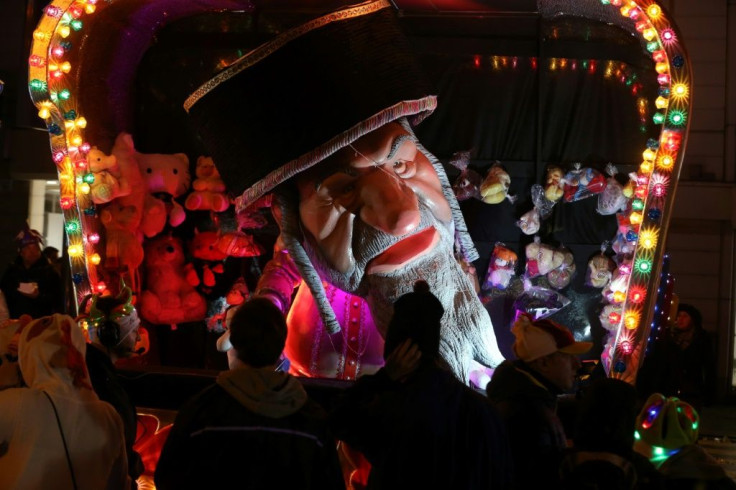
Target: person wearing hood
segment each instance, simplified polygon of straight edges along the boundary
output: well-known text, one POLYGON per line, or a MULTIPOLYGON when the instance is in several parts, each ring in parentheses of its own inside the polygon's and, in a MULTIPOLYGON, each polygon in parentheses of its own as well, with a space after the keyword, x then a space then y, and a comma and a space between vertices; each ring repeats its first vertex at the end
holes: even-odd
POLYGON ((586 352, 592 348, 592 342, 577 342, 568 329, 552 321, 544 319, 534 320, 528 313, 522 313, 511 328, 515 338, 513 350, 518 359, 502 363, 496 370, 486 389, 487 395, 499 411, 506 424, 510 439, 514 465, 514 488, 556 488, 559 483, 559 466, 568 443, 564 428, 557 414, 557 396, 573 389, 581 363, 577 356, 586 352))
POLYGON ((18 250, 18 257, 7 268, 0 281, 0 287, 8 306, 10 318, 18 319, 23 314, 27 314, 34 318, 64 312, 64 292, 61 277, 42 253, 41 248, 43 238, 38 231, 29 228, 27 222, 25 227, 15 238, 18 250))
POLYGON ((228 370, 219 375, 215 384, 207 388, 181 407, 162 451, 155 474, 155 486, 161 490, 185 488, 226 488, 236 481, 241 488, 276 488, 329 489, 344 488, 334 440, 328 431, 325 411, 311 399, 297 379, 275 369, 286 340, 287 328, 282 312, 266 298, 254 298, 240 306, 229 321, 228 370))
POLYGON ((11 490, 51 488, 58 490, 76 490, 125 489, 130 487, 122 421, 112 406, 99 400, 92 387, 84 359, 86 343, 81 330, 72 318, 66 315, 56 314, 35 320, 22 327, 18 342, 18 360, 25 387, 10 388, 0 392, 0 488, 11 490))

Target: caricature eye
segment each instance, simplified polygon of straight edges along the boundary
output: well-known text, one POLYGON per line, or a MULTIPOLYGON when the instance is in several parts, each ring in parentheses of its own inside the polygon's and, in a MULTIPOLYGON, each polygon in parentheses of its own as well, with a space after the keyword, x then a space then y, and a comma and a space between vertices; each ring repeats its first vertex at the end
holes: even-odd
POLYGON ((416 165, 414 161, 397 160, 393 164, 393 169, 396 174, 400 177, 404 179, 410 178, 414 176, 416 172, 416 165))
POLYGON ((356 188, 355 184, 354 183, 350 183, 342 187, 341 192, 343 195, 352 193, 356 188))

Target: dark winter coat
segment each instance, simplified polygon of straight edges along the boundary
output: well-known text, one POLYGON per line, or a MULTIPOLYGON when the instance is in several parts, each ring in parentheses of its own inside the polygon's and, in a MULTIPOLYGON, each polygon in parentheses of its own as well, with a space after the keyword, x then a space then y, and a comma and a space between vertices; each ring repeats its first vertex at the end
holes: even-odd
POLYGON ((257 489, 345 489, 338 463, 335 441, 328 432, 325 411, 318 405, 309 399, 301 385, 294 377, 267 369, 239 368, 219 374, 216 384, 202 391, 181 408, 162 451, 155 474, 155 485, 160 489, 238 488, 257 489))
POLYGON ((559 391, 542 377, 534 373, 521 361, 505 361, 496 369, 490 382, 487 387, 487 395, 500 414, 505 423, 511 447, 514 467, 513 487, 521 489, 542 488, 546 489, 557 488, 559 477, 559 467, 566 445, 566 436, 561 422, 557 415, 557 395, 559 391))
POLYGON ((60 275, 43 255, 26 270, 20 257, 9 265, 0 281, 0 288, 5 296, 11 318, 17 318, 26 313, 35 319, 55 313, 63 313, 64 307, 64 298, 63 285, 60 275), (38 298, 29 298, 17 290, 21 283, 33 283, 38 283, 39 294, 38 298))
POLYGON ((364 375, 336 401, 331 416, 331 425, 336 436, 364 454, 373 466, 368 481, 368 489, 438 488, 467 489, 507 489, 510 459, 507 439, 498 415, 485 398, 459 382, 451 372, 431 364, 422 366, 410 379, 403 383, 393 382, 382 369, 374 375, 364 375))

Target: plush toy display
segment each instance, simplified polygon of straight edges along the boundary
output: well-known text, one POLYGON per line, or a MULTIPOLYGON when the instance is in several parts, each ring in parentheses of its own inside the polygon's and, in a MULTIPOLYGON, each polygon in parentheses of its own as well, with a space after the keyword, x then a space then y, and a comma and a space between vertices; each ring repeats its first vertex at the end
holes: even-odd
POLYGON ((493 288, 505 290, 508 286, 515 273, 515 268, 518 257, 516 253, 498 242, 494 247, 485 280, 483 286, 483 290, 490 290, 493 288))
POLYGON ((172 228, 178 226, 187 218, 184 208, 174 199, 185 194, 189 187, 190 182, 189 163, 187 156, 181 153, 169 155, 165 154, 143 154, 137 153, 137 161, 148 193, 144 202, 144 215, 146 219, 141 222, 141 230, 146 237, 152 237, 163 231, 167 221, 172 228))
POLYGON ((224 273, 224 267, 223 262, 228 256, 221 252, 216 245, 219 237, 216 231, 206 231, 200 232, 195 229, 195 234, 189 246, 191 255, 196 259, 199 267, 195 267, 194 264, 187 264, 186 269, 186 276, 188 283, 194 287, 201 286, 206 289, 210 289, 214 287, 216 283, 216 275, 224 273))
POLYGON ((121 170, 114 155, 107 155, 95 147, 88 152, 87 159, 88 167, 94 178, 90 186, 90 196, 93 202, 97 204, 103 204, 111 201, 121 196, 125 196, 131 194, 131 188, 127 178, 123 177, 121 170))
POLYGON ((257 243, 251 235, 238 231, 222 233, 216 243, 217 249, 226 256, 237 257, 253 257, 262 255, 265 251, 263 247, 257 243))
POLYGON ((598 199, 597 212, 602 215, 612 215, 626 208, 628 200, 623 191, 623 186, 617 180, 615 176, 618 172, 615 166, 609 163, 605 169, 609 176, 604 190, 599 194, 598 199))
POLYGON ((607 256, 604 253, 607 245, 601 246, 601 252, 591 258, 588 264, 588 269, 586 279, 586 285, 598 288, 604 288, 609 285, 615 268, 615 263, 607 256))
POLYGON ((135 272, 143 261, 144 253, 137 230, 137 226, 141 219, 139 210, 131 205, 123 205, 117 202, 112 202, 103 209, 100 214, 100 219, 106 231, 105 235, 106 247, 104 267, 109 270, 119 271, 128 276, 126 282, 135 292, 138 286, 135 272))
POLYGON ((564 172, 560 166, 552 165, 547 168, 546 186, 545 184, 544 192, 545 196, 549 201, 554 202, 558 201, 563 196, 564 190, 564 184, 563 180, 564 172))
POLYGON ((538 209, 535 207, 529 211, 522 215, 520 219, 516 223, 519 228, 527 235, 534 235, 539 231, 540 227, 540 217, 538 209))
POLYGON ((483 182, 481 183, 480 190, 482 201, 488 204, 497 204, 508 198, 509 200, 513 201, 512 197, 508 195, 511 180, 509 175, 499 163, 495 163, 491 168, 483 182))
POLYGON ((200 156, 197 161, 195 173, 197 178, 192 183, 193 192, 189 194, 185 202, 186 209, 191 210, 211 210, 217 212, 225 211, 230 205, 226 192, 226 187, 211 157, 200 156))
POLYGON ((551 287, 559 290, 568 286, 576 270, 573 254, 567 249, 561 246, 556 252, 562 253, 564 258, 562 263, 559 267, 554 269, 547 273, 546 277, 551 287))
POLYGON ((568 172, 564 177, 564 193, 563 195, 565 202, 573 202, 600 194, 605 188, 606 184, 606 180, 603 174, 592 168, 581 168, 581 163, 576 163, 574 169, 568 172))
POLYGON ((181 323, 199 321, 204 320, 207 309, 206 300, 185 280, 185 257, 181 241, 177 238, 166 235, 162 235, 148 242, 145 247, 146 287, 140 298, 140 308, 141 316, 146 320, 154 324, 167 324, 174 325, 181 323))
POLYGON ((455 181, 452 187, 455 195, 459 202, 472 198, 480 199, 480 188, 482 177, 475 171, 469 168, 470 158, 470 152, 464 151, 455 153, 448 163, 460 170, 460 174, 455 181))
POLYGON ((527 245, 525 250, 527 259, 526 266, 526 277, 532 278, 547 274, 551 271, 558 268, 562 265, 565 258, 563 253, 557 250, 553 247, 549 245, 541 243, 540 238, 535 236, 534 242, 527 245))

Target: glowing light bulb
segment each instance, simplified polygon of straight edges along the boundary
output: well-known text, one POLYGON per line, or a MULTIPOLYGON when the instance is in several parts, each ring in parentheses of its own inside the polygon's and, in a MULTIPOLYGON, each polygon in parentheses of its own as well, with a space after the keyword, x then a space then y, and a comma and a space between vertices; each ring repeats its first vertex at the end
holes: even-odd
POLYGON ((646 296, 646 290, 639 286, 635 286, 630 288, 629 295, 629 299, 635 304, 642 303, 646 296))
POLYGON ((652 161, 654 160, 656 156, 656 152, 651 149, 647 148, 642 154, 643 159, 647 161, 652 161))
POLYGON ((85 182, 84 181, 81 185, 80 183, 79 189, 81 193, 86 195, 90 193, 91 192, 91 188, 89 184, 85 182))
POLYGON ((79 146, 83 143, 83 139, 81 136, 77 135, 75 135, 75 136, 71 138, 71 142, 73 145, 78 147, 79 146))
POLYGON ((653 122, 656 124, 661 124, 664 122, 665 118, 664 114, 657 112, 652 117, 653 122))
POLYGON ((684 124, 686 120, 686 115, 684 111, 678 111, 676 110, 669 113, 669 122, 674 125, 679 126, 684 124))
POLYGON ((613 301, 616 303, 622 303, 625 299, 625 293, 621 291, 616 291, 613 295, 613 301))
POLYGON ((67 38, 70 34, 71 32, 71 28, 67 25, 63 25, 65 26, 61 26, 58 30, 58 34, 63 38, 67 38))
POLYGON ((104 282, 100 281, 96 286, 97 291, 101 293, 105 291, 107 288, 106 284, 104 282))
POLYGON ((666 186, 662 183, 657 183, 653 185, 652 190, 653 194, 657 197, 664 197, 666 194, 666 186))
POLYGON ((652 267, 652 263, 648 259, 640 258, 636 260, 636 266, 635 264, 636 270, 640 273, 645 274, 649 274, 651 271, 652 267))
POLYGON ((73 234, 79 231, 80 227, 79 223, 77 221, 71 220, 65 224, 65 229, 68 234, 73 234))
POLYGON ((79 244, 73 244, 68 247, 68 255, 73 258, 79 258, 83 256, 83 247, 79 244))
POLYGON ((99 254, 95 253, 91 255, 89 259, 91 263, 95 265, 99 265, 101 261, 101 258, 99 254))
POLYGON ((39 68, 45 66, 46 62, 46 59, 40 56, 36 55, 33 55, 29 57, 29 65, 39 68))
POLYGON ((33 33, 33 37, 36 41, 41 42, 45 40, 49 37, 47 33, 43 31, 39 30, 35 30, 33 33))
POLYGON ((659 96, 655 101, 655 106, 659 109, 666 109, 668 106, 668 101, 666 98, 659 96))
POLYGON ((665 85, 669 84, 671 80, 669 74, 665 73, 662 73, 658 75, 657 80, 660 85, 665 85))
POLYGON ((629 217, 631 224, 636 225, 641 224, 642 220, 642 216, 641 213, 636 212, 632 212, 629 217))
POLYGON ((678 99, 683 99, 687 97, 689 93, 689 89, 687 85, 683 83, 676 83, 672 88, 672 96, 678 99))
POLYGON ((655 247, 657 243, 657 232, 653 230, 641 230, 639 238, 639 245, 645 249, 649 250, 655 247))
POLYGON ((662 13, 661 9, 658 5, 654 4, 651 4, 647 9, 647 14, 651 19, 655 20, 659 18, 662 13))
POLYGON ((664 169, 664 170, 668 170, 672 168, 674 164, 674 160, 672 156, 668 154, 664 154, 658 159, 657 163, 658 167, 664 169))
POLYGON ((639 199, 634 199, 632 202, 632 209, 636 211, 642 211, 644 208, 644 204, 643 200, 639 199))
POLYGON ((642 36, 648 41, 652 41, 656 36, 656 30, 652 28, 648 28, 650 29, 646 29, 642 32, 642 36))
POLYGON ((623 354, 628 355, 630 355, 633 351, 633 347, 632 343, 628 340, 623 340, 619 345, 621 350, 623 354))
POLYGON ((620 322, 621 318, 621 314, 617 312, 611 312, 608 317, 609 322, 614 325, 618 324, 620 322))
POLYGON ((645 174, 650 173, 653 169, 652 163, 649 161, 643 161, 640 165, 640 171, 645 174))
POLYGON ((88 235, 87 239, 90 243, 95 244, 99 243, 100 239, 100 235, 97 233, 92 233, 88 235))
POLYGON ((652 57, 655 62, 655 63, 666 62, 667 60, 667 56, 665 51, 663 50, 659 50, 652 53, 652 57))
POLYGON ((44 107, 39 110, 38 115, 41 119, 45 119, 49 118, 51 114, 50 113, 49 109, 45 107, 44 107))
POLYGON ((675 42, 676 40, 676 36, 673 30, 669 28, 668 28, 661 31, 660 36, 662 40, 665 44, 670 44, 675 42))
POLYGON ((639 317, 638 313, 634 312, 630 312, 625 315, 624 320, 624 324, 627 329, 631 330, 636 329, 639 323, 639 317))
POLYGON ((73 207, 75 201, 73 197, 72 197, 65 196, 60 198, 60 206, 63 210, 67 210, 73 207))

